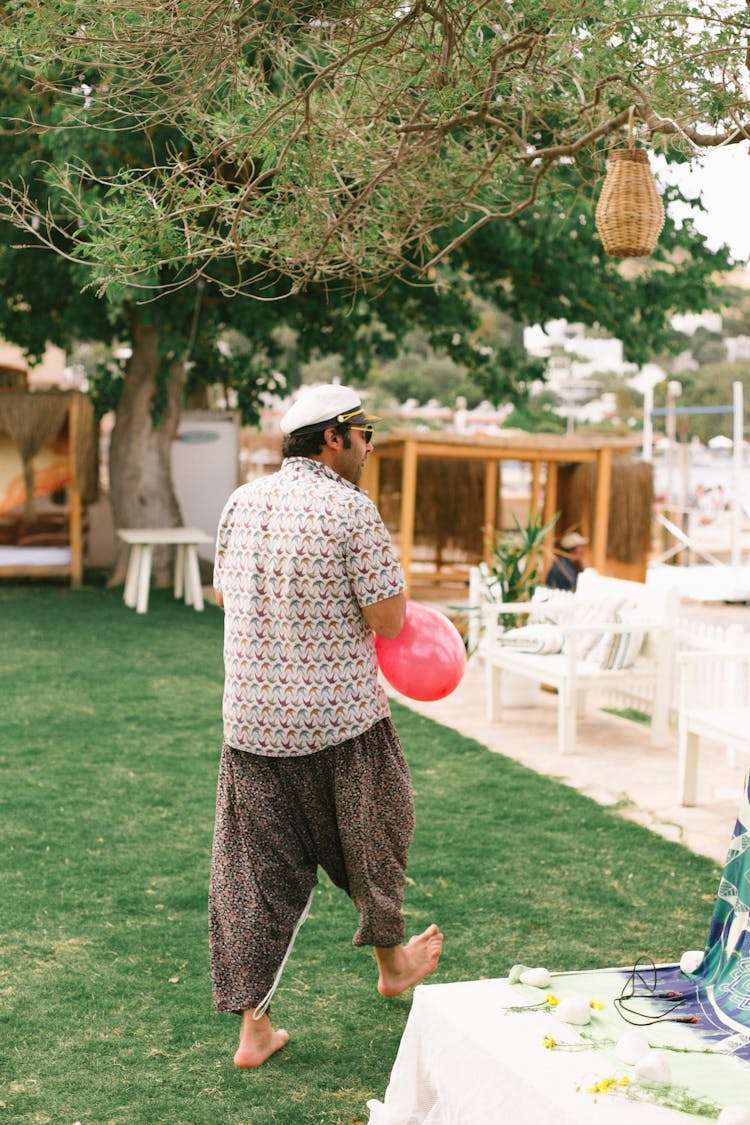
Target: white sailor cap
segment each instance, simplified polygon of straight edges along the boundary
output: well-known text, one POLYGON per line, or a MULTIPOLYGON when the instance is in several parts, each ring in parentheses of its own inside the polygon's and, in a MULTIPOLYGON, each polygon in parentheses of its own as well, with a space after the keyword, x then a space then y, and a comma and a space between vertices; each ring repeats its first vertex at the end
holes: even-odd
POLYGON ((280 428, 283 434, 303 434, 319 432, 342 423, 360 424, 380 421, 379 417, 367 413, 362 405, 358 392, 350 388, 337 384, 323 384, 303 391, 282 417, 280 423, 280 428))

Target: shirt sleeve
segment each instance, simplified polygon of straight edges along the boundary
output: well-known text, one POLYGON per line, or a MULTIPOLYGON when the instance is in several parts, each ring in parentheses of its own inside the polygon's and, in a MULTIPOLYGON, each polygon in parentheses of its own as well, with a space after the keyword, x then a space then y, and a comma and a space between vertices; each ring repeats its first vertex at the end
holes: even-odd
POLYGON ((217 535, 213 575, 213 586, 216 592, 223 595, 223 574, 227 559, 227 553, 234 522, 234 516, 236 504, 236 491, 229 498, 225 505, 220 518, 217 535))
POLYGON ((358 503, 352 508, 346 554, 346 565, 355 598, 360 606, 367 607, 403 592, 406 585, 402 568, 394 549, 388 532, 377 509, 371 500, 361 495, 358 503))

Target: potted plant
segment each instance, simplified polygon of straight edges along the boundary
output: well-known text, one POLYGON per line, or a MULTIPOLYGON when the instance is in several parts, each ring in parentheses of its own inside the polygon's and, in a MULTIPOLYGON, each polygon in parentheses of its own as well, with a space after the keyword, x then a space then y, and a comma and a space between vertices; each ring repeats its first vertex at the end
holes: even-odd
POLYGON ((539 522, 534 514, 530 514, 527 524, 523 527, 515 516, 515 529, 494 532, 491 558, 486 581, 488 600, 496 602, 529 601, 536 587, 542 584, 545 541, 559 518, 558 512, 546 525, 539 522))
MULTIPOLYGON (((480 614, 494 602, 523 602, 531 600, 534 590, 544 582, 544 556, 546 540, 559 518, 559 512, 545 525, 532 512, 524 526, 514 517, 515 529, 494 531, 491 558, 484 577, 480 614)), ((502 678, 502 703, 506 706, 517 707, 534 705, 536 686, 531 680, 505 672, 502 678)), ((500 622, 505 629, 519 624, 519 614, 503 614, 500 622)))

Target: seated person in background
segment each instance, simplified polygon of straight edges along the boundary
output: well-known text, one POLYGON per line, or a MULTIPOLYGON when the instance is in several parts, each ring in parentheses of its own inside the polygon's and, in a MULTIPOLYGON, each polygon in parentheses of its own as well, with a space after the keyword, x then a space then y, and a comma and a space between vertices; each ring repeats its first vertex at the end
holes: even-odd
POLYGON ((565 534, 560 541, 560 548, 564 553, 556 557, 545 578, 545 585, 556 589, 575 590, 577 583, 578 576, 584 565, 584 549, 590 540, 576 532, 572 531, 565 534))

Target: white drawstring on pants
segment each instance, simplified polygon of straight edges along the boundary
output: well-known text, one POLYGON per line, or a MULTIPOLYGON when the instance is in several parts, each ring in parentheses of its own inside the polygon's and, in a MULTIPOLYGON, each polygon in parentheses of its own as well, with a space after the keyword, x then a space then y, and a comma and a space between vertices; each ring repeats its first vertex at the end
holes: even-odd
POLYGON ((314 887, 296 924, 286 951, 271 987, 254 1012, 253 1020, 260 1020, 266 1012, 280 981, 284 968, 291 953, 297 936, 302 925, 308 916, 314 893, 314 887))

